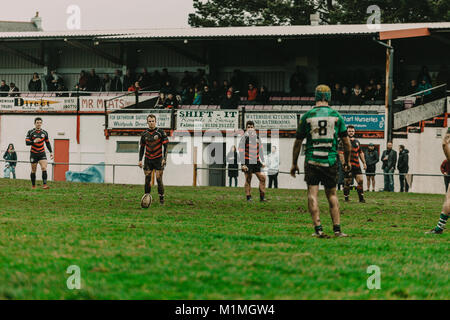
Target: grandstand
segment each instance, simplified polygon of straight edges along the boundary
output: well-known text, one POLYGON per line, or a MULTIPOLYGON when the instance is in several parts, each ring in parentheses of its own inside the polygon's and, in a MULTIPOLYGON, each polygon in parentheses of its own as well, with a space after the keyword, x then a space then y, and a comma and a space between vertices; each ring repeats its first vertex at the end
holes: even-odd
MULTIPOLYGON (((0 32, 0 78, 16 84, 19 89, 27 88, 32 74, 36 71, 43 80, 53 69, 62 78, 69 91, 63 93, 54 91, 30 92, 21 90, 12 97, 0 97, 0 149, 5 150, 8 143, 14 143, 20 160, 26 160, 29 151, 24 142, 25 132, 31 128, 35 114, 44 114, 44 125, 55 145, 56 159, 67 159, 72 163, 137 164, 137 144, 142 126, 136 121, 118 121, 117 113, 128 113, 130 118, 137 119, 140 113, 156 112, 163 120, 159 125, 171 133, 171 153, 165 180, 168 185, 193 185, 194 176, 193 163, 203 168, 224 167, 213 163, 203 163, 208 157, 207 152, 213 147, 225 154, 237 142, 236 138, 246 119, 252 118, 283 119, 277 127, 262 124, 258 129, 279 130, 280 139, 269 134, 263 141, 269 151, 271 144, 277 144, 282 155, 290 155, 298 117, 310 109, 314 99, 312 93, 317 83, 354 85, 367 83, 372 77, 385 82, 386 50, 376 40, 390 40, 395 49, 394 76, 395 91, 400 98, 392 108, 398 115, 393 119, 394 145, 403 144, 411 150, 410 173, 438 173, 443 158, 438 137, 447 126, 448 108, 447 86, 435 83, 441 65, 450 65, 448 49, 450 41, 450 23, 383 24, 378 31, 363 25, 252 27, 92 31, 32 32, 0 32), (240 96, 239 105, 231 120, 224 120, 219 105, 182 105, 176 110, 152 110, 158 92, 77 92, 75 88, 79 80, 79 71, 94 69, 99 75, 112 74, 117 70, 141 73, 145 68, 151 71, 167 68, 177 90, 181 90, 180 82, 185 71, 195 72, 199 69, 205 70, 208 82, 230 80, 235 70, 240 70, 242 77, 238 86, 240 96), (433 82, 433 98, 427 102, 416 100, 414 96, 402 99, 407 93, 406 84, 415 79, 424 65, 428 66, 433 82), (194 111, 207 110, 213 112, 212 120, 203 122, 203 130, 209 126, 224 135, 228 129, 234 133, 222 138, 205 137, 199 144, 192 135, 196 121, 204 121, 194 111), (249 81, 269 89, 270 95, 267 103, 263 104, 247 101, 244 90, 249 81), (292 75, 297 67, 305 77, 304 92, 292 92, 290 84, 292 75)), ((386 103, 384 99, 354 104, 335 102, 334 107, 344 115, 349 124, 355 125, 363 147, 373 142, 381 151, 385 149, 387 133, 386 103)), ((138 167, 107 166, 105 170, 105 182, 126 183, 141 183, 142 175, 138 167)), ((225 185, 225 172, 198 170, 197 181, 199 185, 225 185)), ((439 193, 443 191, 443 183, 429 183, 431 178, 418 178, 411 191, 439 193)), ((66 171, 82 171, 90 165, 61 165, 54 167, 50 179, 64 180, 66 171)), ((283 174, 278 182, 281 188, 306 188, 302 178, 294 180, 283 174)), ((18 165, 17 171, 18 178, 28 178, 28 165, 18 165)), ((280 171, 290 171, 290 156, 282 157, 280 171)), ((382 177, 377 177, 377 185, 382 187, 382 177)))

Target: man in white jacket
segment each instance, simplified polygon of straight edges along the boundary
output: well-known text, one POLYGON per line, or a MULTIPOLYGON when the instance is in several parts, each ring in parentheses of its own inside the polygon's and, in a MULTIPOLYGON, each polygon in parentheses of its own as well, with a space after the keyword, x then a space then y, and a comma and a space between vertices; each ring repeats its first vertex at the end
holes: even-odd
POLYGON ((279 160, 279 153, 276 147, 277 146, 272 146, 271 154, 267 157, 267 167, 269 180, 269 184, 268 188, 272 188, 272 183, 274 186, 274 188, 278 188, 278 177, 280 161, 279 160))

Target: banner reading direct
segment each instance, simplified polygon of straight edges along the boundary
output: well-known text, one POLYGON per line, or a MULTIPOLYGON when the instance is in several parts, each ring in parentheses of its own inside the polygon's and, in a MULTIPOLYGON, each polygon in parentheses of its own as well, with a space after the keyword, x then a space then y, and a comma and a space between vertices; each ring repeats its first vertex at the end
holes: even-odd
POLYGON ((177 117, 177 130, 195 130, 199 128, 200 123, 202 130, 238 130, 239 111, 235 111, 223 110, 219 111, 201 110, 178 110, 177 117))
POLYGON ((270 130, 274 129, 283 130, 297 130, 297 126, 298 122, 296 113, 260 113, 247 112, 245 115, 245 122, 250 120, 254 122, 257 129, 265 129, 270 130))
POLYGON ((171 121, 171 110, 146 110, 146 113, 137 113, 133 114, 125 113, 117 113, 109 114, 108 129, 144 129, 148 127, 147 120, 147 116, 150 114, 155 114, 157 122, 157 127, 166 129, 170 129, 172 124, 171 121))

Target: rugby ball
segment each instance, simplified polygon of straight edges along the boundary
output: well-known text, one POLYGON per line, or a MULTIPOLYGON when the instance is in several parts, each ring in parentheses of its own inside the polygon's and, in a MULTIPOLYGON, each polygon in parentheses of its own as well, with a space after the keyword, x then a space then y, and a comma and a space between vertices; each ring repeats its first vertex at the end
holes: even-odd
POLYGON ((144 194, 142 198, 141 199, 141 207, 144 208, 149 208, 152 202, 152 198, 151 194, 144 194))

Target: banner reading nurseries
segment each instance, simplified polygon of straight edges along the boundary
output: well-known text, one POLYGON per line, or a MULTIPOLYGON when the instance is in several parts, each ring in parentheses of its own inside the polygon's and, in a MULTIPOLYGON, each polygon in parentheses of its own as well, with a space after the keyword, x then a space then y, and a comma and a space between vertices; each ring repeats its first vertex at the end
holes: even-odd
POLYGON ((177 117, 177 130, 237 130, 239 123, 239 112, 232 110, 222 110, 218 111, 204 110, 178 110, 177 117))
POLYGON ((262 129, 271 130, 275 129, 282 130, 296 130, 298 121, 297 120, 297 113, 260 113, 246 112, 245 115, 245 122, 250 120, 254 122, 256 129, 262 129))
POLYGON ((155 114, 157 122, 157 127, 167 129, 171 128, 171 110, 146 110, 146 113, 115 113, 109 114, 108 127, 110 129, 144 129, 148 127, 147 122, 147 116, 150 114, 155 114))

